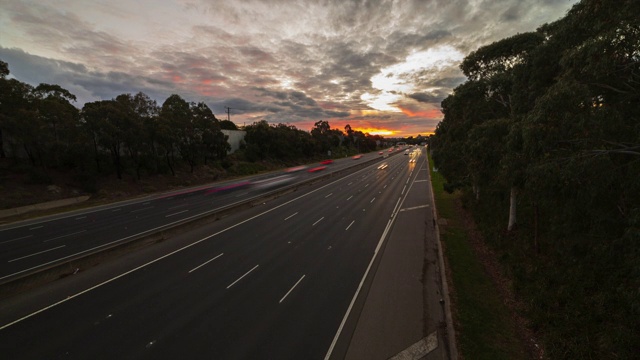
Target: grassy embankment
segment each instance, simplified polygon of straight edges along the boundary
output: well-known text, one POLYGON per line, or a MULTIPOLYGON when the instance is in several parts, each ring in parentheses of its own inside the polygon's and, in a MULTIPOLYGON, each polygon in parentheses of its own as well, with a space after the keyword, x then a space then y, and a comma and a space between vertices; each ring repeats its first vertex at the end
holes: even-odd
POLYGON ((522 359, 528 357, 524 345, 517 339, 515 322, 504 305, 495 285, 485 271, 482 263, 475 254, 467 231, 458 211, 456 201, 460 193, 449 194, 443 190, 444 179, 439 172, 434 172, 431 158, 429 157, 431 176, 438 215, 440 219, 446 219, 446 225, 440 225, 445 257, 449 267, 452 285, 450 297, 453 304, 453 313, 459 352, 465 359, 522 359))

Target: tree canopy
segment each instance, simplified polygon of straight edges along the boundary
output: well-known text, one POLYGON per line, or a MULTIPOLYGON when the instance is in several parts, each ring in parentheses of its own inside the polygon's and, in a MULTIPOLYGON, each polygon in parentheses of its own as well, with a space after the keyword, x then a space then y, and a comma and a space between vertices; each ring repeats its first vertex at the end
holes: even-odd
POLYGON ((473 193, 477 214, 494 213, 479 218, 485 228, 497 229, 488 236, 501 239, 507 216, 507 198, 518 205, 518 229, 509 225, 511 243, 497 242, 496 246, 521 260, 521 264, 512 263, 513 270, 529 282, 517 284, 529 298, 540 325, 549 322, 557 337, 548 339, 549 357, 594 358, 631 357, 640 350, 639 296, 640 274, 637 265, 640 257, 640 99, 640 1, 584 0, 574 6, 564 18, 529 33, 519 34, 482 47, 467 56, 460 66, 468 79, 442 102, 444 116, 430 143, 435 164, 449 182, 448 188, 473 193), (600 301, 596 309, 589 300, 570 297, 572 307, 591 312, 614 311, 605 303, 614 301, 616 310, 603 320, 597 315, 559 320, 561 312, 571 312, 564 303, 571 294, 562 291, 581 293, 586 286, 600 301), (587 324, 587 319, 600 322, 600 331, 587 324))

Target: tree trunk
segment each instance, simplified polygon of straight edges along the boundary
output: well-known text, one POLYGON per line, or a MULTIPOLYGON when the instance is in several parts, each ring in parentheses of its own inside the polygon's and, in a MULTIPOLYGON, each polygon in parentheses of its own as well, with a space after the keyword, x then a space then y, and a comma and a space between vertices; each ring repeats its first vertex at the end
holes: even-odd
POLYGON ((516 206, 517 192, 517 188, 514 186, 512 186, 510 192, 510 199, 509 218, 507 231, 512 231, 515 227, 517 222, 516 221, 516 206))
POLYGON ((536 202, 534 205, 534 247, 536 254, 539 254, 540 252, 538 238, 538 228, 539 208, 536 202))
POLYGON ((472 186, 473 194, 474 192, 476 202, 479 202, 480 196, 480 187, 478 185, 474 185, 472 186))

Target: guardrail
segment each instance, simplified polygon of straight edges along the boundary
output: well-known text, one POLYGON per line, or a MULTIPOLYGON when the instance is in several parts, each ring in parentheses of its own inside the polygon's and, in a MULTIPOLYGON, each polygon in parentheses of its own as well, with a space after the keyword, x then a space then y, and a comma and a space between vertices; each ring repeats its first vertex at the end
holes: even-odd
MULTIPOLYGON (((274 199, 307 186, 333 178, 340 177, 355 170, 361 169, 384 159, 383 157, 376 157, 369 160, 365 160, 341 170, 330 171, 325 174, 265 192, 248 199, 224 206, 181 220, 103 245, 81 254, 64 259, 46 266, 39 267, 30 271, 0 280, 0 297, 5 297, 20 291, 69 276, 97 265, 105 261, 143 247, 167 240, 176 234, 216 221, 225 216, 238 211, 254 207, 268 200, 274 199)), ((398 151, 388 155, 390 156, 397 155, 398 151)))

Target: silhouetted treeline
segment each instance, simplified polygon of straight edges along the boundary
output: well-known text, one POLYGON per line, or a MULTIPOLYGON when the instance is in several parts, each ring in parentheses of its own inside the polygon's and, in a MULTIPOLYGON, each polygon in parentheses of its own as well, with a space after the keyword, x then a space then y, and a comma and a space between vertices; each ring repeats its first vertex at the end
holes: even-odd
POLYGON ((448 181, 448 190, 462 189, 488 239, 502 254, 507 270, 515 279, 514 286, 528 305, 534 328, 544 337, 548 358, 636 358, 640 352, 640 172, 640 0, 583 0, 574 6, 564 18, 531 32, 508 37, 476 50, 464 59, 461 69, 469 79, 442 102, 444 117, 431 140, 434 163, 448 181))
MULTIPOLYGON (((104 176, 115 174, 120 180, 127 173, 139 179, 143 176, 170 173, 175 175, 176 166, 188 166, 192 171, 201 164, 214 164, 223 168, 231 165, 226 159, 230 146, 221 129, 238 130, 234 123, 227 120, 219 121, 205 103, 188 102, 178 95, 171 95, 161 106, 143 93, 118 95, 115 99, 85 103, 81 110, 72 104, 77 98, 67 90, 57 85, 41 84, 35 87, 10 78, 8 64, 0 60, 0 158, 9 158, 17 165, 27 162, 32 166, 44 170, 52 168, 104 176)), ((330 129, 328 121, 318 121, 310 132, 299 130, 295 126, 282 124, 272 125, 261 121, 245 127, 246 136, 237 157, 246 161, 271 160, 301 161, 333 155, 372 151, 382 144, 382 137, 351 130, 349 125, 344 130, 330 129)))

